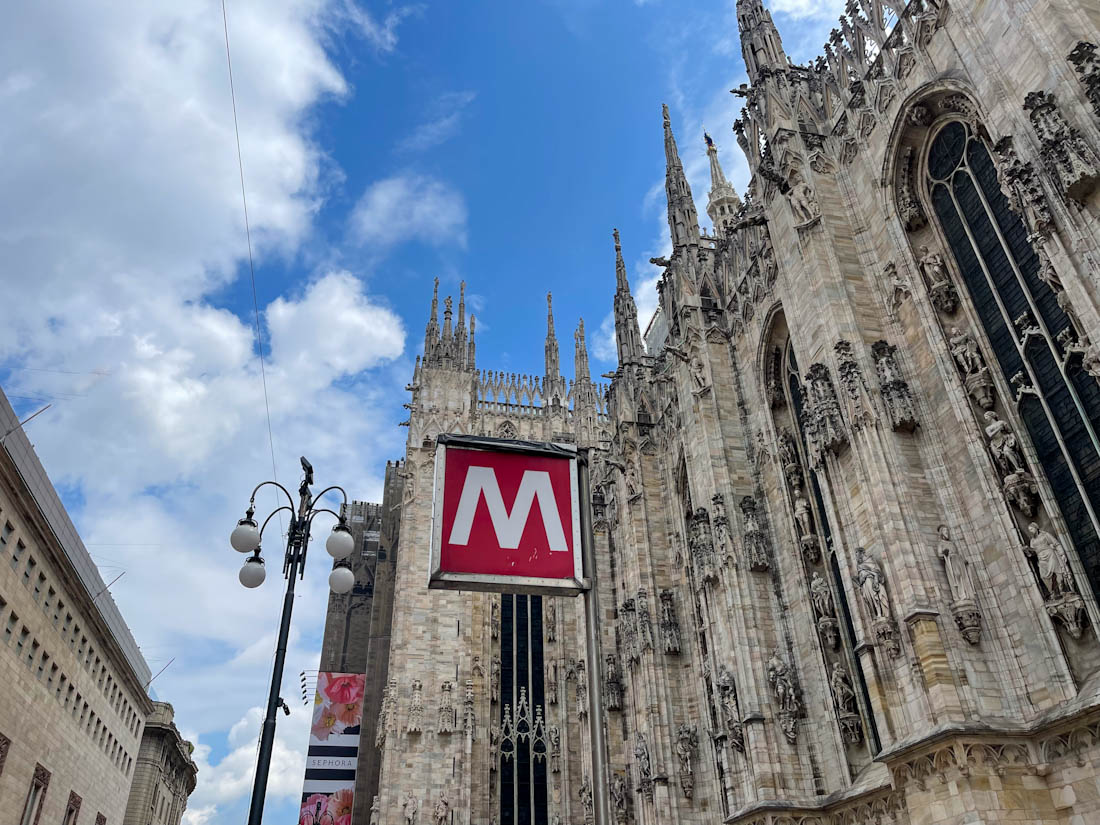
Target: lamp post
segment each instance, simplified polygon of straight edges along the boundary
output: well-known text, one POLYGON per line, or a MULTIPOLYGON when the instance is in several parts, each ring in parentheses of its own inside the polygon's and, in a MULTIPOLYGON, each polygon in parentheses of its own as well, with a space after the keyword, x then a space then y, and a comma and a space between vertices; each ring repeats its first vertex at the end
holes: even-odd
MULTIPOLYGON (((261 825, 275 732, 277 711, 284 703, 280 693, 294 598, 295 579, 304 575, 304 567, 313 517, 321 513, 331 514, 338 520, 326 542, 326 550, 337 561, 346 559, 354 550, 354 541, 343 514, 323 507, 314 506, 315 499, 310 490, 313 480, 313 469, 310 463, 302 456, 303 479, 299 487, 299 500, 296 510, 292 495, 281 485, 274 481, 261 482, 253 491, 244 518, 239 521, 230 538, 232 548, 247 556, 239 574, 240 583, 247 588, 256 588, 264 582, 266 573, 260 547, 263 531, 274 515, 284 510, 291 513, 282 573, 287 581, 269 696, 261 734, 259 751, 247 825, 261 825), (275 486, 285 495, 289 503, 273 510, 258 528, 255 518, 255 497, 258 490, 267 485, 275 486)), ((354 585, 355 575, 347 565, 335 567, 329 577, 329 584, 332 591, 338 594, 348 593, 354 585)), ((343 496, 345 509, 347 504, 347 493, 339 486, 329 486, 316 497, 317 502, 329 491, 337 491, 343 496)))

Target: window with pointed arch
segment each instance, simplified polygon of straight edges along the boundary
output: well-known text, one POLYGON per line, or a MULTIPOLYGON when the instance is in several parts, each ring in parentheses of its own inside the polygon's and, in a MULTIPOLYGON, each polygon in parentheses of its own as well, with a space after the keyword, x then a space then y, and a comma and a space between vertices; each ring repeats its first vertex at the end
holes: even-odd
POLYGON ((986 142, 970 122, 950 120, 933 129, 928 136, 924 168, 924 192, 943 238, 954 259, 974 313, 1001 373, 999 400, 1005 409, 1014 409, 1026 432, 1055 501, 1043 504, 1057 507, 1095 593, 1100 593, 1100 384, 1083 370, 1071 347, 1075 334, 1050 282, 1040 276, 1040 261, 1023 221, 1012 208, 999 183, 997 169, 986 142))
POLYGON ((781 491, 790 507, 813 606, 813 614, 827 671, 839 662, 846 670, 859 690, 859 701, 847 716, 838 708, 838 721, 853 765, 861 763, 859 753, 865 743, 872 755, 881 750, 881 740, 871 707, 870 696, 864 674, 854 654, 856 635, 851 612, 845 593, 841 568, 818 474, 825 471, 810 453, 804 434, 803 386, 799 366, 784 314, 780 311, 772 319, 765 360, 766 390, 777 438, 775 466, 781 491), (859 717, 866 727, 866 737, 863 730, 853 717, 859 717))

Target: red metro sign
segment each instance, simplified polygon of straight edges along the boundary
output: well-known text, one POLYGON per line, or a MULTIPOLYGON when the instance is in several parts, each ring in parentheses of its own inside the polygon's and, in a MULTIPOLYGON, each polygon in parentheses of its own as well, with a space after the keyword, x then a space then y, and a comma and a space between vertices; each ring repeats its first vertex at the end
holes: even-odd
POLYGON ((582 556, 576 449, 572 446, 453 435, 439 436, 436 456, 429 588, 559 594, 576 594, 582 590, 582 556))

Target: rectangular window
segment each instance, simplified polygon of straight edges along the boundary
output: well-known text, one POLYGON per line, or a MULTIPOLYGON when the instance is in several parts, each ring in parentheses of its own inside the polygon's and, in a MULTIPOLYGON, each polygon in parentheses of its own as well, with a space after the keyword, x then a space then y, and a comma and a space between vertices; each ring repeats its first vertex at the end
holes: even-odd
POLYGON ((38 656, 39 651, 41 647, 37 641, 32 639, 31 644, 26 655, 26 664, 29 668, 33 668, 34 663, 38 656))
POLYGON ((40 601, 46 584, 46 578, 44 574, 39 573, 34 585, 33 596, 36 602, 40 601))
MULTIPOLYGON (((46 589, 46 596, 43 602, 43 611, 48 617, 51 613, 51 609, 57 596, 56 590, 51 586, 46 589)), ((45 581, 44 576, 41 580, 45 581)))
POLYGON ((40 765, 36 765, 35 772, 19 823, 19 825, 35 825, 43 805, 50 777, 50 773, 40 765))
POLYGON ((37 563, 32 555, 30 556, 24 571, 23 580, 24 586, 30 587, 32 576, 36 573, 37 563))
POLYGON ((21 655, 29 640, 30 634, 29 630, 28 630, 25 625, 21 628, 17 643, 17 654, 21 655))
POLYGON ((4 638, 5 644, 11 644, 18 622, 18 617, 13 611, 9 616, 4 631, 4 638))
POLYGON ((76 825, 82 800, 79 796, 71 792, 62 825, 76 825))
POLYGON ((61 616, 65 609, 64 601, 59 598, 56 601, 52 620, 55 627, 58 627, 61 620, 61 616))

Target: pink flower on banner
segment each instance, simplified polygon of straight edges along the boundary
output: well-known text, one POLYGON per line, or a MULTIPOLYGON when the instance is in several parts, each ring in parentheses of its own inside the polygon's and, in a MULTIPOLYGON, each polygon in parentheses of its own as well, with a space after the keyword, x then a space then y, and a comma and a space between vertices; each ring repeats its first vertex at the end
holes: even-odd
POLYGON ((299 825, 314 825, 320 821, 320 816, 326 812, 329 801, 329 797, 324 794, 313 794, 303 801, 300 811, 299 825))
POLYGON ((361 674, 333 674, 329 673, 324 689, 325 695, 335 704, 353 704, 361 701, 365 691, 365 677, 361 674))
POLYGON ((327 811, 333 816, 335 825, 351 825, 351 820, 353 801, 353 789, 349 788, 343 788, 332 794, 329 800, 327 811))
POLYGON ((352 704, 340 705, 335 706, 335 710, 339 721, 347 727, 353 727, 361 724, 362 716, 362 705, 358 702, 352 704))
POLYGON ((314 715, 311 731, 312 737, 320 741, 326 741, 331 733, 341 733, 346 726, 339 722, 333 708, 326 705, 317 709, 314 715))

